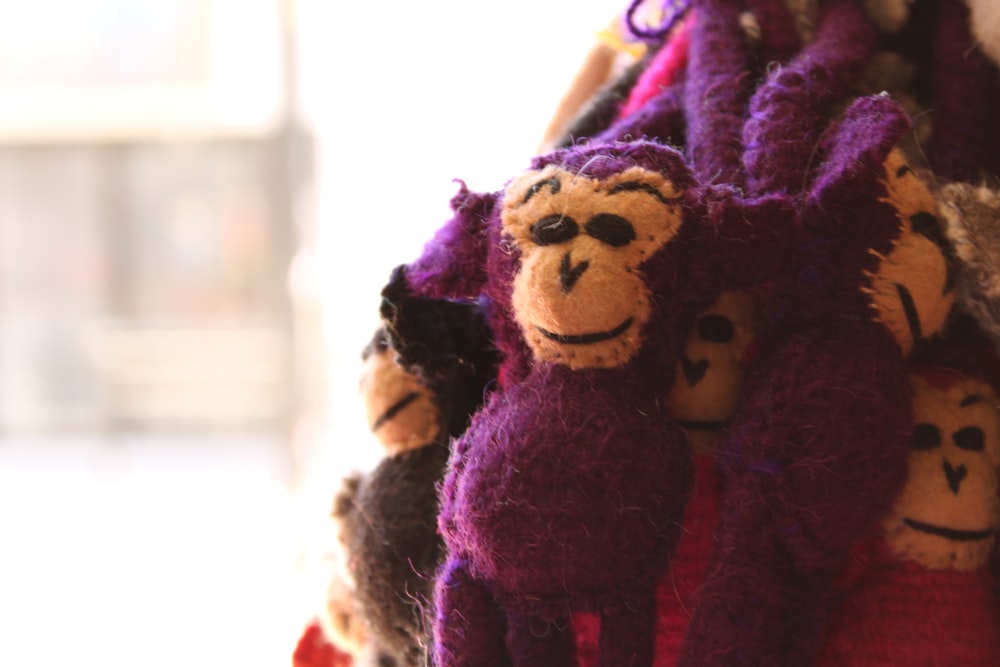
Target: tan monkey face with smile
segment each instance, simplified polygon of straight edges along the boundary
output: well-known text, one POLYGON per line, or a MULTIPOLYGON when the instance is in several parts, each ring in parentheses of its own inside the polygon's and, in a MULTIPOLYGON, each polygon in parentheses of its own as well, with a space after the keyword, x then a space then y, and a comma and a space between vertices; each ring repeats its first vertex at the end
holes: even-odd
POLYGON ((900 234, 887 256, 878 255, 882 262, 877 271, 869 275, 871 282, 870 294, 879 319, 888 327, 904 352, 908 354, 918 339, 935 334, 943 327, 955 298, 955 278, 956 260, 952 249, 944 234, 935 199, 927 187, 905 162, 899 150, 894 150, 886 161, 887 202, 896 209, 901 228, 900 234))
POLYGON ((893 552, 899 557, 916 562, 930 569, 972 570, 985 565, 993 548, 1000 515, 1000 499, 997 494, 997 466, 1000 461, 1000 416, 997 411, 997 397, 988 385, 978 380, 963 378, 946 388, 932 385, 920 377, 913 377, 915 425, 912 434, 907 485, 885 522, 886 538, 893 552))
POLYGON ((635 167, 601 180, 583 177, 551 165, 542 170, 530 170, 511 183, 504 195, 502 217, 503 231, 520 250, 521 268, 514 280, 512 302, 515 316, 536 359, 577 368, 596 367, 607 368, 625 365, 641 346, 643 329, 651 313, 650 295, 638 266, 676 235, 681 223, 679 195, 668 180, 654 172, 635 167))

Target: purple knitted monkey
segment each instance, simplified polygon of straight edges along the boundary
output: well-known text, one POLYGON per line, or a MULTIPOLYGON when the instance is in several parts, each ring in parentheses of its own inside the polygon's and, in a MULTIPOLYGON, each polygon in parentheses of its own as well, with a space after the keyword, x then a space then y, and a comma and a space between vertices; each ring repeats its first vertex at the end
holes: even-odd
POLYGON ((729 478, 711 571, 700 595, 680 665, 811 665, 820 647, 831 588, 851 548, 874 528, 897 494, 905 477, 908 435, 912 419, 904 358, 918 339, 942 327, 953 299, 953 265, 937 219, 935 201, 894 149, 910 127, 904 113, 887 97, 857 100, 825 145, 826 154, 802 205, 803 244, 797 278, 772 290, 768 309, 773 327, 762 339, 760 353, 745 381, 743 398, 722 451, 722 464, 729 478))
MULTIPOLYGON (((820 143, 832 109, 847 98, 873 47, 875 33, 853 0, 824 1, 816 40, 780 69, 751 97, 746 87, 755 75, 737 28, 740 3, 700 0, 699 23, 693 33, 684 100, 687 146, 698 180, 744 184, 756 196, 779 192, 799 199, 802 224, 795 279, 773 284, 768 302, 771 328, 745 387, 743 401, 722 454, 730 485, 710 576, 698 600, 681 665, 807 665, 819 647, 827 595, 847 553, 889 506, 905 474, 909 403, 904 358, 916 340, 941 328, 953 297, 953 255, 943 238, 932 197, 893 149, 910 125, 900 110, 886 98, 859 101, 824 145, 820 143), (713 57, 728 38, 724 59, 713 57)), ((676 115, 673 90, 650 104, 671 102, 670 113, 676 115)), ((768 2, 757 0, 754 8, 767 17, 768 2)))
POLYGON ((435 659, 439 667, 507 665, 572 665, 571 611, 590 610, 602 615, 601 665, 649 665, 652 657, 656 580, 666 572, 693 474, 690 452, 681 428, 666 414, 664 400, 694 318, 725 289, 753 285, 785 265, 793 216, 783 200, 741 201, 730 188, 697 188, 679 152, 649 141, 592 145, 540 157, 500 195, 474 195, 464 190, 453 202, 457 214, 405 272, 415 292, 446 297, 489 296, 497 345, 505 354, 500 387, 455 445, 442 490, 440 526, 449 553, 436 587, 435 659))

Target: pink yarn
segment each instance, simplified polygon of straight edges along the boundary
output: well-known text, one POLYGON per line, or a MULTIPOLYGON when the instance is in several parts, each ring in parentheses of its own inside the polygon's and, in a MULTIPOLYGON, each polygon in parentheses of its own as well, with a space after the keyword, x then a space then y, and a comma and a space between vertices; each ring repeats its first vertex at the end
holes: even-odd
POLYGON ((639 109, 648 101, 677 80, 679 74, 687 65, 691 29, 694 23, 695 12, 691 11, 677 28, 675 33, 660 50, 640 78, 631 92, 627 101, 619 113, 618 119, 627 117, 639 109))

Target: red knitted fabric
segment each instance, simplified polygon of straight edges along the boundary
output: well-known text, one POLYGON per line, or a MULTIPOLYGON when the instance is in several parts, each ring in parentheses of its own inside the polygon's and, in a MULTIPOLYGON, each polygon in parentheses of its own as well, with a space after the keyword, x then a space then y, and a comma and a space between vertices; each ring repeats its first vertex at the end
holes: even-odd
POLYGON ((993 578, 986 568, 971 572, 948 570, 928 570, 915 563, 895 561, 882 544, 875 554, 869 555, 859 551, 847 578, 845 599, 833 618, 826 650, 820 667, 888 667, 892 666, 921 667, 997 667, 1000 663, 1000 605, 994 595, 993 578))
POLYGON ((292 667, 352 667, 353 661, 350 655, 341 651, 328 642, 318 622, 314 620, 307 626, 299 640, 292 657, 292 667))
MULTIPOLYGON (((671 667, 675 665, 687 628, 696 591, 704 578, 713 546, 713 532, 717 521, 721 491, 721 484, 714 457, 710 455, 696 455, 694 459, 696 474, 695 486, 685 512, 683 533, 673 557, 669 573, 658 583, 657 598, 658 609, 654 667, 671 667)), ((598 638, 600 630, 600 618, 594 613, 574 615, 573 622, 577 637, 577 658, 579 667, 598 667, 598 638)))
POLYGON ((685 512, 682 537, 672 560, 670 572, 659 583, 657 593, 658 615, 654 667, 673 667, 676 663, 689 623, 697 590, 705 577, 713 546, 713 536, 718 517, 721 491, 721 482, 714 456, 710 455, 695 456, 696 474, 696 486, 685 512))

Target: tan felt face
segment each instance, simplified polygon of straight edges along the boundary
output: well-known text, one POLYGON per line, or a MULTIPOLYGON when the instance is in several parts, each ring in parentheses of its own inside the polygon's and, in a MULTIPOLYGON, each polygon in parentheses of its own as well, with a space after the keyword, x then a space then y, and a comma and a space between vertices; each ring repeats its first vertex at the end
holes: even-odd
POLYGON ((650 297, 638 266, 673 237, 682 223, 677 191, 659 174, 635 167, 603 180, 582 177, 550 165, 543 170, 526 172, 509 186, 504 197, 502 221, 505 234, 517 245, 521 255, 521 268, 514 280, 512 300, 516 318, 536 359, 577 368, 622 366, 639 350, 643 328, 651 313, 650 297))
POLYGON ((752 292, 724 292, 715 303, 700 315, 688 338, 684 356, 676 369, 676 377, 667 401, 673 415, 690 434, 693 446, 698 447, 703 444, 710 447, 716 438, 699 436, 706 433, 715 437, 723 430, 732 414, 744 371, 743 361, 748 347, 753 341, 757 333, 761 316, 758 298, 752 292))
POLYGON ((998 398, 984 382, 964 378, 944 390, 918 377, 912 379, 914 390, 915 427, 913 431, 907 484, 885 523, 886 537, 891 549, 902 559, 911 560, 931 569, 973 570, 986 564, 993 546, 1000 516, 1000 503, 997 496, 997 467, 1000 462, 1000 415, 997 411, 998 398))
POLYGON ((441 420, 439 411, 433 401, 429 390, 415 377, 404 370, 395 361, 392 350, 383 350, 371 353, 365 361, 361 382, 362 398, 369 427, 389 454, 393 455, 432 443, 439 433, 441 420))
POLYGON ((905 163, 900 152, 895 149, 886 162, 887 202, 897 209, 902 231, 888 254, 879 258, 883 261, 871 278, 870 294, 879 319, 888 327, 904 352, 908 354, 917 340, 934 334, 942 328, 954 301, 955 265, 954 255, 945 237, 936 202, 930 191, 905 163))

